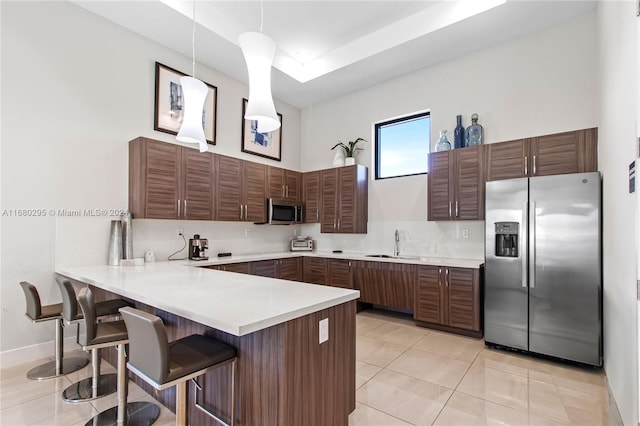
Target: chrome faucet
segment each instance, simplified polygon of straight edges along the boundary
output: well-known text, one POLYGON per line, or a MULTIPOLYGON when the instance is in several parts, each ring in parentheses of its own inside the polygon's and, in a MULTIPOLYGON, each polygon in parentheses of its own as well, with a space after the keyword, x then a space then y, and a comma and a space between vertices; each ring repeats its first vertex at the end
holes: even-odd
POLYGON ((394 256, 396 256, 396 257, 400 255, 400 246, 399 248, 400 238, 399 232, 396 228, 395 232, 394 249, 394 256))

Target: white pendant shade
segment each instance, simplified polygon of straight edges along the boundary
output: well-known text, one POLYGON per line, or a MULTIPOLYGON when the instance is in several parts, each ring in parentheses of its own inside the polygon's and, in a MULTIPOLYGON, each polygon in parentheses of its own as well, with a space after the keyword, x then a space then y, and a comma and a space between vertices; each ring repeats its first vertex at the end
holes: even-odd
POLYGON ((205 152, 208 148, 204 132, 203 121, 203 110, 205 101, 209 90, 203 82, 193 77, 186 76, 180 78, 180 83, 182 88, 184 104, 183 119, 181 127, 176 138, 178 141, 190 143, 198 143, 200 152, 205 152))
POLYGON ((258 124, 257 129, 258 133, 265 133, 273 131, 279 128, 281 124, 276 113, 271 92, 271 67, 276 48, 274 42, 268 37, 261 33, 255 32, 249 32, 239 35, 239 41, 247 66, 249 75, 250 91, 248 103, 244 118, 248 120, 257 120, 258 124))

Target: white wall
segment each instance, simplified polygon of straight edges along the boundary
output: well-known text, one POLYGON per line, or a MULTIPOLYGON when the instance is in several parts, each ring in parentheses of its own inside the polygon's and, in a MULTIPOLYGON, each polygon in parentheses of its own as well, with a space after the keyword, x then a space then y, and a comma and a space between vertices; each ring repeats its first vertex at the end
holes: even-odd
MULTIPOLYGON (((362 137, 368 140, 358 158, 359 163, 367 165, 372 175, 373 128, 372 123, 418 111, 430 110, 432 121, 432 146, 437 142, 439 129, 448 129, 451 135, 456 124, 456 115, 463 114, 463 126, 469 126, 471 113, 477 113, 488 143, 598 126, 595 16, 588 15, 549 29, 470 54, 366 89, 306 108, 302 112, 302 170, 310 170, 331 167, 333 152, 329 150, 338 140, 344 141, 362 137)), ((483 258, 484 232, 483 222, 426 222, 427 202, 427 179, 424 175, 369 182, 369 233, 363 237, 320 235, 318 226, 303 226, 303 232, 317 236, 321 248, 365 251, 380 247, 389 254, 392 250, 394 228, 402 231, 402 245, 406 251, 421 254, 453 255, 460 257, 483 258), (469 229, 469 239, 462 238, 462 229, 469 229)))
POLYGON ((625 425, 638 424, 638 372, 636 302, 637 296, 635 275, 637 246, 631 237, 636 211, 635 197, 628 193, 628 166, 637 155, 636 140, 636 122, 638 115, 638 85, 637 51, 639 42, 636 30, 635 1, 614 2, 602 1, 598 5, 597 16, 600 102, 599 115, 599 160, 603 178, 603 191, 604 311, 604 338, 605 366, 608 380, 625 425))
MULTIPOLYGON (((24 317, 24 297, 18 285, 22 279, 38 285, 44 303, 60 302, 59 292, 53 281, 55 262, 76 263, 81 260, 93 263, 106 263, 109 219, 57 218, 48 213, 50 209, 126 208, 128 200, 128 141, 140 135, 174 143, 174 136, 153 131, 154 83, 154 61, 188 72, 191 68, 191 60, 126 30, 67 2, 13 2, 1 1, 2 96, 1 209, 45 209, 45 217, 2 217, 0 353, 53 339, 53 326, 31 324, 24 317)), ((214 152, 299 170, 300 110, 276 100, 276 109, 284 115, 282 163, 272 161, 240 152, 242 99, 248 97, 248 87, 214 70, 199 66, 196 71, 199 78, 218 87, 217 143, 214 152)), ((157 249, 159 259, 176 246, 175 228, 183 227, 188 236, 198 231, 211 239, 222 234, 225 241, 218 246, 233 250, 249 239, 251 250, 261 250, 256 241, 265 241, 266 228, 255 231, 252 237, 244 237, 244 227, 233 224, 206 224, 160 221, 133 222, 138 240, 133 246, 137 256, 149 248, 157 249)), ((290 231, 272 229, 266 248, 285 243, 290 231)))

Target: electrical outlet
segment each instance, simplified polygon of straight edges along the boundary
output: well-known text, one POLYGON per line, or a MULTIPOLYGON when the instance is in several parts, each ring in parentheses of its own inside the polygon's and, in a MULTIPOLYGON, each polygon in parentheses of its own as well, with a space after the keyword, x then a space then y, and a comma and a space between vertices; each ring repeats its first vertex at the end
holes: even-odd
POLYGON ((326 318, 320 321, 319 322, 319 343, 321 344, 324 342, 328 341, 329 337, 329 320, 330 319, 326 318))
POLYGON ((468 239, 469 237, 469 230, 467 229, 463 229, 462 233, 462 237, 465 239, 468 239))
POLYGON ((179 238, 184 235, 183 229, 181 228, 177 228, 176 231, 176 238, 179 238))
POLYGON ((245 229, 244 233, 245 237, 250 237, 251 235, 251 230, 249 229, 245 229))

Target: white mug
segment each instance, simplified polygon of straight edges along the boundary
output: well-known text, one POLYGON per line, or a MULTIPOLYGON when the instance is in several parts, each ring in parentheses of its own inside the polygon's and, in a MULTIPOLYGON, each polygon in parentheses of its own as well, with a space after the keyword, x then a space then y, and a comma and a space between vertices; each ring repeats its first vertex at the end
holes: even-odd
POLYGON ((146 251, 144 256, 145 262, 154 262, 155 260, 155 255, 153 251, 149 250, 147 251, 146 251))

